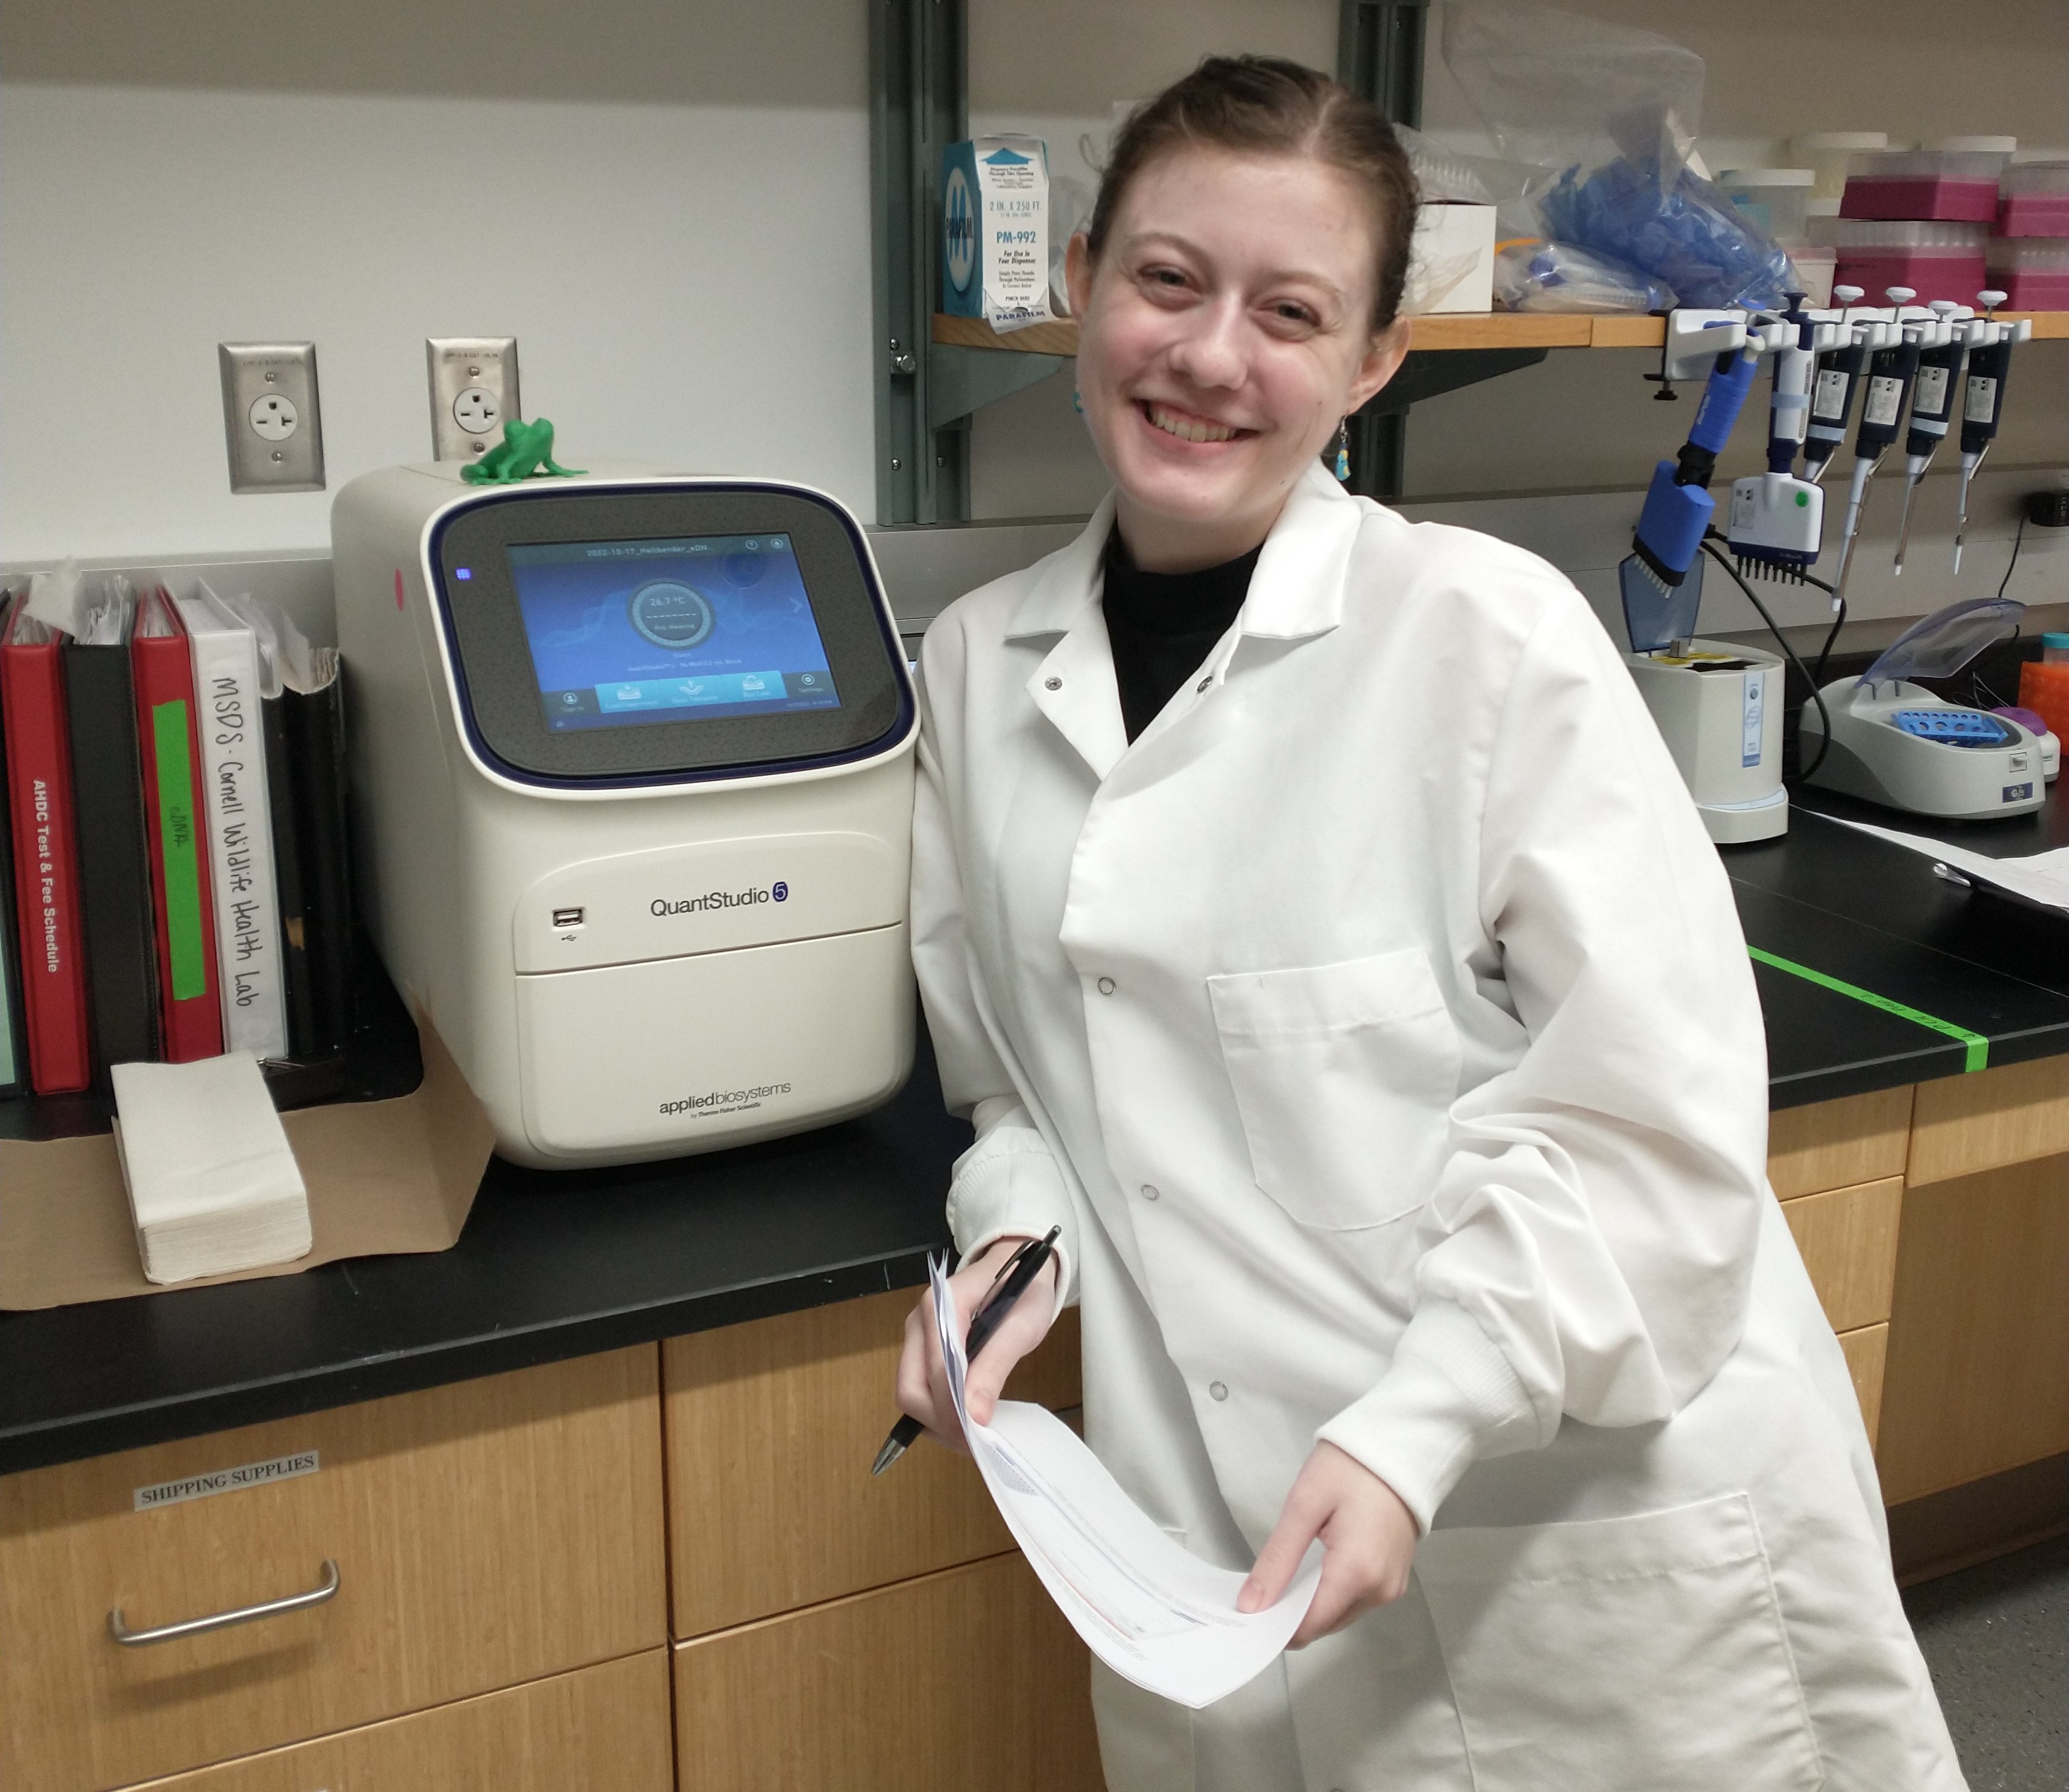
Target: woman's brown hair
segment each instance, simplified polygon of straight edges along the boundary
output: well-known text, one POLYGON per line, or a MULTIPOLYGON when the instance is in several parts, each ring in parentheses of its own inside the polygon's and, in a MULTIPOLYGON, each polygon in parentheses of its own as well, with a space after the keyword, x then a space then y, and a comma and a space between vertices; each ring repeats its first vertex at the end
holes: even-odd
POLYGON ((1377 249, 1373 328, 1382 329, 1394 320, 1402 298, 1417 209, 1416 184, 1405 154, 1384 115, 1343 85, 1303 65, 1277 57, 1210 56, 1183 79, 1132 110, 1112 145, 1088 233, 1088 247, 1096 262, 1128 186, 1145 167, 1181 147, 1205 146, 1245 153, 1312 157, 1349 177, 1371 207, 1377 249))

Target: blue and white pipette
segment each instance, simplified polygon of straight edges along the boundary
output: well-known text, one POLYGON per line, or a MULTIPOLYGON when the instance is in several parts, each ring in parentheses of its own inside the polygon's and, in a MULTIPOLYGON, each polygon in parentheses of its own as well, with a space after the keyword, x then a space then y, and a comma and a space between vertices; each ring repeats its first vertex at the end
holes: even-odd
POLYGON ((1720 355, 1714 364, 1689 435, 1675 460, 1658 462, 1634 534, 1632 551, 1618 568, 1623 606, 1633 651, 1647 654, 1686 640, 1692 634, 1701 593, 1700 552, 1716 506, 1707 488, 1717 459, 1737 420, 1765 344, 1750 333, 1742 346, 1720 355))

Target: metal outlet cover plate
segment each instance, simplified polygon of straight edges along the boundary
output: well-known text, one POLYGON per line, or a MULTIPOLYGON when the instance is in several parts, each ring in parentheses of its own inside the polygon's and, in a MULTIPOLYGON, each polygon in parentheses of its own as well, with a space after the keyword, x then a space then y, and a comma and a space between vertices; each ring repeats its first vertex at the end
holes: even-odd
POLYGON ((434 457, 439 461, 474 459, 501 439, 504 423, 522 418, 516 337, 427 339, 426 343, 434 457))
POLYGON ((325 488, 325 479, 315 345, 308 342, 219 343, 218 353, 231 487, 236 493, 317 491, 325 488))

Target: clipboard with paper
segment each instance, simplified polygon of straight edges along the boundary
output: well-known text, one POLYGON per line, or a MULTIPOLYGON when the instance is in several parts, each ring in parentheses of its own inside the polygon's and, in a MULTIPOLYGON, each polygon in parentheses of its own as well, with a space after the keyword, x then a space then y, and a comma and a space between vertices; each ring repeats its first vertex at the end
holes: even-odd
POLYGON ((989 1425, 975 1424, 966 1411, 961 1330, 944 1266, 929 1265, 936 1320, 955 1410, 981 1473, 1015 1541, 1058 1607, 1096 1656, 1132 1683, 1192 1709, 1202 1709, 1243 1686, 1279 1656, 1308 1609, 1320 1576, 1321 1550, 1315 1548, 1279 1603, 1252 1615, 1235 1610, 1245 1574, 1214 1566, 1191 1554, 1139 1509, 1076 1434, 1043 1407, 1001 1400, 989 1425))

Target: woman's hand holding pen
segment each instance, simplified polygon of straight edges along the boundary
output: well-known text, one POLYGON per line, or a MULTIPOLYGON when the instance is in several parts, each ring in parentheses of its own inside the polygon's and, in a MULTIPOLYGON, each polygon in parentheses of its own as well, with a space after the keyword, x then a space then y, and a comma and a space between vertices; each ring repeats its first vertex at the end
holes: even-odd
POLYGON ((1343 1628, 1369 1609, 1393 1602, 1405 1590, 1419 1533, 1415 1518, 1386 1482, 1332 1443, 1318 1443, 1292 1485, 1275 1529, 1259 1554, 1238 1599, 1238 1610, 1247 1613, 1266 1609, 1282 1596, 1311 1543, 1319 1537, 1326 1551, 1320 1582, 1308 1612, 1288 1646, 1296 1648, 1343 1628))
MULTIPOLYGON (((1050 1328, 1054 1314, 1057 1261, 1051 1256, 968 1370, 965 1383, 965 1399, 973 1416, 981 1423, 990 1421, 1002 1387, 1017 1362, 1039 1344, 1050 1328)), ((966 1448, 957 1424, 935 1326, 932 1294, 924 1296, 907 1318, 896 1388, 901 1411, 920 1421, 937 1440, 958 1449, 966 1448)), ((1024 1241, 1016 1236, 998 1239, 949 1277, 965 1340, 971 1319, 992 1292, 1001 1268, 1024 1241)))

